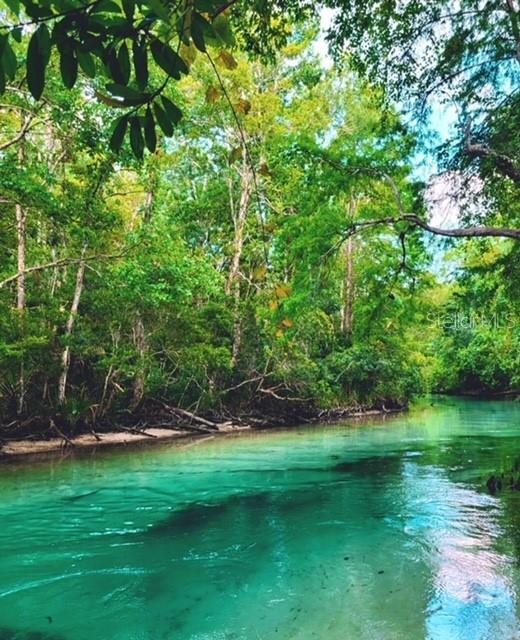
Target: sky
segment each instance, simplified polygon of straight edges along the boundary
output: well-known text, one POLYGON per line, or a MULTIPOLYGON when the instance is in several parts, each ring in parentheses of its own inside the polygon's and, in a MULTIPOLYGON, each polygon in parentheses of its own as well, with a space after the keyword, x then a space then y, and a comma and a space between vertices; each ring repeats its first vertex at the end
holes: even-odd
MULTIPOLYGON (((457 226, 460 211, 449 194, 456 185, 453 176, 440 176, 437 162, 434 152, 421 150, 414 156, 414 178, 431 184, 426 194, 430 204, 430 221, 433 225, 447 228, 457 226)), ((450 139, 457 120, 455 106, 443 104, 439 101, 434 101, 431 105, 431 113, 428 121, 424 126, 428 127, 429 132, 433 132, 440 145, 450 139)), ((319 56, 325 69, 330 68, 333 62, 328 50, 328 45, 325 38, 328 30, 332 25, 335 13, 334 9, 324 8, 320 13, 320 34, 314 46, 314 50, 319 56)), ((405 121, 409 118, 403 105, 396 105, 403 114, 405 121)))

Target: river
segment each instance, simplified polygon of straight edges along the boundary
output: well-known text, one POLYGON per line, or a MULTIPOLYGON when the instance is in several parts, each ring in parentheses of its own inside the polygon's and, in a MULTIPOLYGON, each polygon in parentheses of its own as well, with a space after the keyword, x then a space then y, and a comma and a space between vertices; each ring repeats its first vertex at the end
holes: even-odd
POLYGON ((422 400, 410 413, 368 424, 310 427, 219 438, 188 447, 168 444, 127 451, 105 452, 23 465, 3 464, 0 471, 0 640, 291 640, 471 640, 520 638, 520 492, 506 487, 498 496, 489 495, 484 484, 492 472, 510 470, 520 456, 520 404, 449 399, 422 400))

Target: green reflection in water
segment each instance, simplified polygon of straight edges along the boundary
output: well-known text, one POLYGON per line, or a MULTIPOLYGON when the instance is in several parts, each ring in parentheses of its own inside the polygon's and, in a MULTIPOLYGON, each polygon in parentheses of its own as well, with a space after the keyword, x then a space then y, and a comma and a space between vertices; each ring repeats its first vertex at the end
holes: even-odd
POLYGON ((498 496, 487 495, 484 482, 493 471, 509 471, 520 454, 520 407, 513 403, 448 400, 424 403, 408 415, 370 425, 327 427, 248 435, 205 442, 190 448, 163 446, 132 452, 105 453, 77 460, 56 460, 30 467, 6 466, 0 473, 0 640, 181 639, 272 639, 383 640, 520 638, 517 596, 520 579, 520 493, 507 489, 498 496))

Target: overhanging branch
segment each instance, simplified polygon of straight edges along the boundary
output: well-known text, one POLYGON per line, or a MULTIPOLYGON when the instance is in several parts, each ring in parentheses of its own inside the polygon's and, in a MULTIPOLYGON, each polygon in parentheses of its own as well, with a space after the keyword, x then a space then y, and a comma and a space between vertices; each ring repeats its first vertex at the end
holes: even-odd
POLYGON ((354 223, 348 230, 344 237, 354 234, 363 229, 376 226, 393 225, 404 222, 407 222, 419 227, 432 234, 446 237, 463 238, 488 237, 503 237, 520 240, 520 229, 516 229, 493 227, 473 227, 449 229, 445 229, 433 226, 429 224, 416 215, 412 214, 405 214, 397 217, 389 217, 362 222, 354 223))
MULTIPOLYGON (((349 172, 356 174, 374 175, 386 181, 392 190, 400 215, 396 217, 388 217, 369 221, 354 223, 345 234, 346 237, 364 228, 385 225, 394 225, 400 222, 408 222, 432 234, 446 237, 461 238, 492 237, 502 237, 520 240, 520 229, 484 226, 476 227, 445 229, 433 226, 414 214, 406 213, 398 186, 393 178, 386 172, 374 167, 355 167, 349 172)), ((347 172, 350 170, 340 163, 325 156, 318 156, 317 158, 341 172, 347 172)), ((520 185, 520 170, 518 176, 520 185)))

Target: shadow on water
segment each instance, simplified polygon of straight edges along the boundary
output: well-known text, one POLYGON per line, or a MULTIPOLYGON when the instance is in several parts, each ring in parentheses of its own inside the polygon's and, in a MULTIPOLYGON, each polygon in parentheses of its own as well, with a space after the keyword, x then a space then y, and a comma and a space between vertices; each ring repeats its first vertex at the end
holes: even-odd
POLYGON ((402 456, 394 455, 396 456, 374 456, 352 461, 339 462, 328 470, 340 473, 348 473, 361 478, 374 478, 383 475, 396 474, 400 468, 402 460, 402 456))
POLYGON ((326 473, 329 477, 318 483, 305 484, 291 489, 263 491, 244 494, 240 493, 229 495, 219 501, 189 504, 185 507, 177 510, 147 530, 145 536, 167 536, 171 534, 190 534, 207 528, 221 520, 233 521, 239 513, 246 514, 254 519, 276 511, 278 519, 283 520, 301 512, 305 512, 322 507, 333 500, 334 490, 344 491, 345 475, 351 480, 360 480, 366 483, 366 493, 377 493, 386 480, 398 475, 401 465, 400 456, 380 457, 375 456, 351 462, 341 462, 330 467, 312 469, 312 471, 326 473))
POLYGON ((0 627, 0 640, 65 640, 64 636, 54 634, 45 632, 35 631, 25 631, 8 628, 4 628, 0 627))

